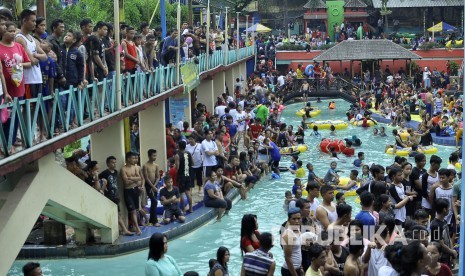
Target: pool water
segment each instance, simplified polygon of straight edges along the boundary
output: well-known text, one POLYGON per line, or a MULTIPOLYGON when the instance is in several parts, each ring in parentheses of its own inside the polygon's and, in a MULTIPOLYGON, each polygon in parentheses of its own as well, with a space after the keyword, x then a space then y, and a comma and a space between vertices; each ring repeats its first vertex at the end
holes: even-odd
MULTIPOLYGON (((221 223, 210 223, 184 236, 169 242, 168 254, 174 257, 183 272, 196 271, 203 275, 208 274, 208 259, 215 258, 218 246, 225 246, 230 249, 231 256, 229 264, 230 275, 239 275, 242 261, 239 245, 240 239, 240 227, 242 216, 249 213, 258 215, 259 232, 273 232, 275 239, 275 245, 271 251, 277 263, 277 272, 285 260, 279 242, 278 230, 281 224, 288 218, 283 209, 284 193, 292 188, 294 176, 289 173, 281 173, 281 180, 271 180, 269 176, 260 181, 250 193, 246 201, 240 201, 234 205, 229 215, 224 217, 221 223)), ((143 275, 145 262, 147 258, 148 250, 144 250, 139 252, 118 257, 98 259, 83 259, 39 260, 45 275, 143 275)), ((384 154, 385 144, 395 141, 391 134, 391 127, 386 127, 387 137, 372 137, 372 128, 365 129, 351 125, 346 129, 336 131, 336 138, 341 139, 355 135, 362 140, 362 146, 356 149, 356 153, 360 151, 365 152, 365 162, 373 162, 387 166, 393 163, 394 156, 384 154)), ((322 154, 317 148, 320 139, 306 136, 305 142, 309 145, 309 150, 298 157, 305 164, 309 162, 313 163, 316 174, 320 177, 324 177, 331 161, 327 155, 322 154)), ((350 105, 342 100, 336 100, 337 110, 327 110, 328 101, 312 104, 322 109, 322 113, 313 119, 318 120, 346 120, 345 113, 350 105)), ((294 114, 303 107, 303 103, 291 104, 282 112, 281 121, 296 126, 300 124, 301 119, 294 114)), ((354 168, 352 164, 355 157, 348 158, 341 155, 337 168, 346 171, 340 175, 348 178, 350 170, 354 168)), ((455 148, 443 146, 438 146, 438 154, 443 160, 443 164, 447 164, 448 157, 455 148)), ((10 271, 9 275, 21 275, 21 267, 28 261, 16 261, 10 271)), ((346 201, 353 206, 353 217, 360 209, 359 204, 355 203, 355 197, 347 197, 346 201)), ((290 157, 283 157, 281 163, 284 167, 290 165, 290 157)), ((329 137, 329 130, 321 130, 322 137, 329 137)), ((306 130, 306 135, 310 134, 311 130, 306 130)), ((414 163, 410 158, 409 162, 414 163)))

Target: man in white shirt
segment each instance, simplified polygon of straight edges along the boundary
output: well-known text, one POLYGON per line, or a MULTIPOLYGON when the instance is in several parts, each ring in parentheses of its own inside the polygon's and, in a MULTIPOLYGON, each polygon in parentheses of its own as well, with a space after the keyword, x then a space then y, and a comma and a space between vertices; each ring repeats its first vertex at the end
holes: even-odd
POLYGON ((219 154, 219 152, 216 143, 212 140, 213 134, 214 133, 210 130, 209 129, 206 133, 205 139, 202 141, 201 146, 202 156, 204 157, 203 162, 203 171, 204 177, 207 175, 216 168, 217 164, 217 160, 216 158, 219 154))
POLYGON ((285 84, 285 79, 284 75, 280 75, 277 79, 280 87, 284 86, 285 84))

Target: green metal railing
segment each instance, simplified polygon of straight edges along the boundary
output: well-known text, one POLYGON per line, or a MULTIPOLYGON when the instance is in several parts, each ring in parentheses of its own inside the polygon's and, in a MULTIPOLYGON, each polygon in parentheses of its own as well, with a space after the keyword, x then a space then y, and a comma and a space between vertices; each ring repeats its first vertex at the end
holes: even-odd
MULTIPOLYGON (((105 79, 100 82, 91 84, 82 89, 70 87, 66 90, 60 91, 56 90, 54 96, 50 95, 46 96, 39 94, 37 98, 22 100, 14 99, 12 103, 0 105, 0 110, 3 114, 6 109, 10 114, 9 127, 0 120, 0 150, 4 153, 0 158, 0 165, 14 145, 13 138, 16 136, 14 122, 17 122, 18 128, 22 141, 23 148, 33 148, 41 143, 35 141, 38 125, 42 129, 42 133, 48 139, 58 139, 75 127, 79 128, 88 126, 95 122, 120 111, 118 101, 121 101, 121 108, 128 108, 145 100, 159 96, 182 84, 182 80, 177 81, 177 73, 176 66, 169 65, 156 68, 153 72, 138 73, 131 75, 122 74, 120 79, 121 83, 121 99, 116 98, 115 87, 115 76, 110 80, 105 79)), ((199 74, 223 65, 228 65, 252 55, 256 52, 253 46, 236 50, 231 50, 227 53, 223 51, 215 51, 209 55, 208 64, 205 54, 198 56, 198 68, 199 74)), ((187 62, 195 62, 191 60, 187 62)))

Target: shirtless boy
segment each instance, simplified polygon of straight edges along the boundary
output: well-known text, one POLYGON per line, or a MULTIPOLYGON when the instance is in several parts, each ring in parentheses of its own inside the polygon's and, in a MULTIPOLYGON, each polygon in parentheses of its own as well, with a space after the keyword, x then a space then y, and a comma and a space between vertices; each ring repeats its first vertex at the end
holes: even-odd
POLYGON ((144 188, 142 185, 142 177, 139 169, 136 165, 137 159, 137 154, 132 152, 128 152, 125 157, 126 163, 121 169, 121 174, 123 182, 124 188, 124 197, 130 218, 136 230, 136 235, 141 235, 141 231, 138 225, 137 216, 137 212, 139 208, 139 197, 140 193, 144 188))
POLYGON ((145 180, 145 187, 147 194, 151 201, 150 209, 150 213, 149 226, 154 225, 152 226, 160 227, 157 217, 156 212, 158 203, 157 196, 158 192, 157 185, 160 179, 159 170, 159 166, 155 163, 157 156, 157 152, 153 149, 148 149, 148 161, 143 165, 142 170, 143 176, 145 180))
POLYGON ((359 234, 352 239, 350 240, 349 249, 349 254, 346 260, 344 267, 344 275, 349 276, 363 276, 364 274, 364 267, 361 261, 360 260, 361 255, 363 254, 364 246, 362 240, 362 238, 359 234))

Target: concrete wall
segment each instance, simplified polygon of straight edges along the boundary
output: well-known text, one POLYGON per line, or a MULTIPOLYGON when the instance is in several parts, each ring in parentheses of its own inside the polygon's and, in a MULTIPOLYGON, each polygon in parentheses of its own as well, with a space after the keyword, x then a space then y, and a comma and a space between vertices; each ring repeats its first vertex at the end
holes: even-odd
POLYGON ((157 163, 160 167, 161 170, 166 171, 167 164, 166 145, 165 105, 164 102, 160 102, 151 106, 145 110, 139 113, 140 148, 141 152, 141 164, 146 163, 148 159, 147 152, 150 149, 155 149, 157 152, 157 163))
POLYGON ((102 241, 106 243, 113 243, 118 237, 118 217, 116 205, 64 168, 57 164, 53 153, 40 159, 36 164, 35 171, 31 172, 20 170, 6 177, 11 188, 7 191, 3 190, 0 196, 6 200, 0 211, 0 275, 6 275, 11 265, 15 259, 40 214, 43 213, 58 221, 75 227, 77 237, 86 238, 82 234, 87 232, 87 227, 101 228, 102 241))

